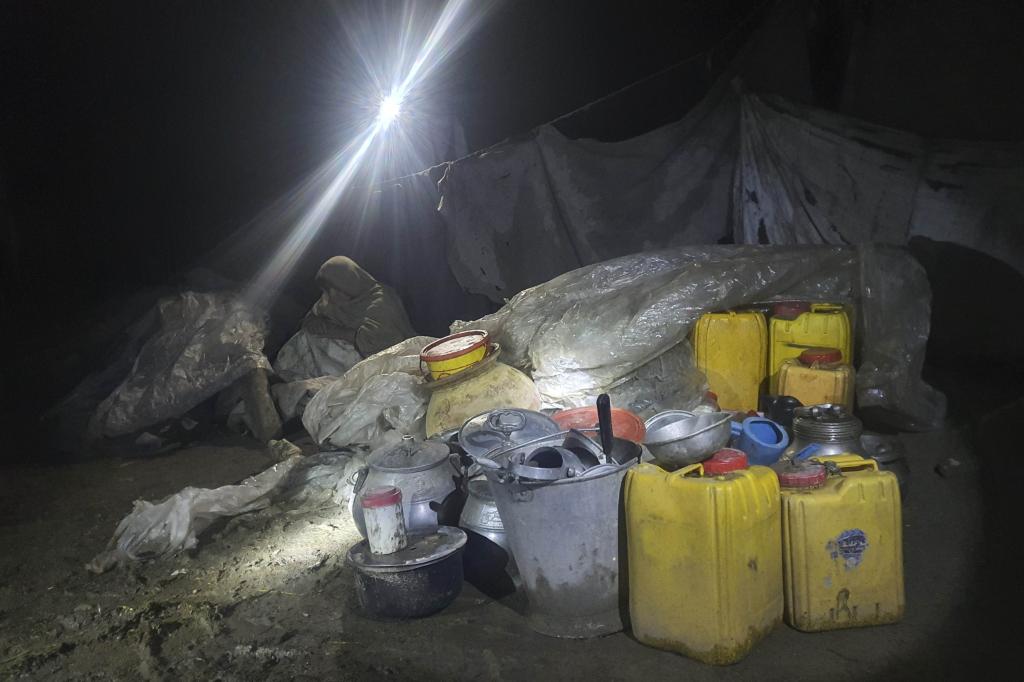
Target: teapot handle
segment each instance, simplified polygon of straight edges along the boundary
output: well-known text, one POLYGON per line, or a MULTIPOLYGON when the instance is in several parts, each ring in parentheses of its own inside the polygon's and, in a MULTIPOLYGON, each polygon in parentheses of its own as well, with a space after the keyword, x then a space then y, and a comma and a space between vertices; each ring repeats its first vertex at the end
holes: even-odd
POLYGON ((364 467, 357 470, 350 478, 350 482, 353 487, 353 497, 357 496, 365 482, 365 481, 369 472, 369 467, 364 467))

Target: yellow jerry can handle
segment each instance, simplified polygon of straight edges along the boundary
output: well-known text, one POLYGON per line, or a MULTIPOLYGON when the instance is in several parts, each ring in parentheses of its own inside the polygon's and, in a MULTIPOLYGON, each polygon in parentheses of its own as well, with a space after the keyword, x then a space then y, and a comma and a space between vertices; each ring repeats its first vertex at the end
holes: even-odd
POLYGON ((704 474, 702 462, 693 464, 687 465, 673 473, 674 475, 684 477, 692 472, 697 471, 699 476, 704 474))
POLYGON ((830 303, 811 303, 811 312, 830 313, 835 313, 842 312, 844 309, 843 305, 830 303))
POLYGON ((837 466, 840 470, 845 471, 867 468, 875 471, 879 470, 878 464, 876 460, 851 453, 846 454, 832 455, 811 458, 810 461, 817 462, 822 464, 831 463, 837 466))

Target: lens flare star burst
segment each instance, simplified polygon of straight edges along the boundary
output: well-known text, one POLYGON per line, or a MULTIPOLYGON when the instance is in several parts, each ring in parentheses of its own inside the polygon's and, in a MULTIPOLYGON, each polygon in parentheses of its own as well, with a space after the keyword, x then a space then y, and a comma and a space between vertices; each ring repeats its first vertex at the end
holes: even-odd
POLYGON ((300 258, 357 177, 367 179, 372 186, 395 165, 389 162, 398 154, 406 154, 409 165, 418 162, 412 145, 425 117, 419 110, 430 79, 438 77, 440 68, 477 28, 496 0, 448 0, 433 17, 424 17, 423 3, 405 0, 395 20, 380 14, 377 4, 368 0, 361 15, 338 17, 358 63, 362 68, 361 84, 345 83, 345 92, 364 92, 362 106, 357 95, 347 95, 357 109, 369 110, 363 129, 288 195, 277 202, 291 215, 291 231, 264 266, 249 283, 247 299, 260 306, 270 306, 300 258))
POLYGON ((402 102, 398 94, 393 93, 382 97, 379 108, 378 117, 378 126, 385 130, 400 117, 402 108, 402 102))

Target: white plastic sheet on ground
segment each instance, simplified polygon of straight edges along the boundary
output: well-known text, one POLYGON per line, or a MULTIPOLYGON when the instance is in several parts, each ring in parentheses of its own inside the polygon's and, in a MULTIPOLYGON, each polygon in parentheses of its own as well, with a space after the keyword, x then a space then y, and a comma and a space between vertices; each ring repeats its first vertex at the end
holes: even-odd
POLYGON ((139 500, 135 502, 133 511, 120 522, 106 550, 98 555, 85 567, 98 574, 128 562, 169 556, 194 547, 198 536, 216 518, 236 515, 261 509, 269 505, 275 492, 286 480, 289 474, 302 458, 295 456, 237 484, 210 489, 188 487, 156 503, 139 500))
POLYGON ((387 432, 393 430, 424 437, 424 422, 428 393, 420 386, 419 351, 435 338, 422 336, 408 339, 364 360, 322 389, 309 401, 302 415, 303 425, 318 444, 341 448, 354 444, 374 444, 387 432))
MULTIPOLYGON (((627 256, 580 268, 516 295, 499 311, 474 322, 456 322, 452 329, 485 328, 503 347, 503 360, 531 374, 546 405, 565 407, 590 403, 595 396, 622 383, 647 363, 684 341, 700 314, 774 300, 791 299, 856 303, 859 312, 860 340, 857 397, 860 408, 878 407, 897 415, 906 428, 925 428, 941 422, 945 409, 944 397, 921 380, 929 325, 929 287, 922 267, 903 249, 879 247, 814 247, 707 246, 674 248, 627 256)), ((685 395, 700 397, 694 382, 685 395)))
POLYGON ((162 299, 159 303, 159 329, 141 348, 127 377, 97 408, 90 422, 90 435, 112 437, 135 433, 165 420, 181 416, 200 403, 228 387, 248 372, 258 368, 271 369, 262 352, 267 329, 265 316, 238 297, 227 293, 200 293, 187 291, 178 295, 162 299))
POLYGON ((139 500, 135 502, 133 510, 118 525, 106 549, 85 566, 89 570, 98 574, 130 562, 168 557, 195 547, 199 535, 217 518, 234 516, 259 510, 280 502, 287 502, 289 508, 305 508, 335 505, 350 510, 355 482, 360 472, 366 469, 365 453, 357 451, 333 451, 319 453, 306 457, 295 455, 238 484, 209 489, 188 487, 156 503, 139 500))

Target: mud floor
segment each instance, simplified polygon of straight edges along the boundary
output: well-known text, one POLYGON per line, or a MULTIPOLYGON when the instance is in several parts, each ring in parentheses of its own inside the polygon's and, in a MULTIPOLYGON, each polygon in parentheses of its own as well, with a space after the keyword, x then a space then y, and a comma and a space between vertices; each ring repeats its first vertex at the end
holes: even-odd
POLYGON ((951 678, 973 671, 984 656, 976 587, 983 540, 977 468, 964 440, 954 432, 903 437, 910 452, 913 479, 904 510, 907 614, 902 624, 811 635, 780 626, 741 663, 718 669, 643 646, 623 633, 592 640, 557 640, 533 633, 519 614, 515 596, 496 602, 467 584, 454 604, 436 616, 409 622, 378 622, 362 617, 354 601, 352 572, 344 565, 344 552, 358 537, 345 509, 330 506, 296 513, 274 507, 215 525, 191 553, 96 576, 83 567, 103 547, 136 498, 156 500, 187 485, 210 487, 237 481, 272 463, 263 450, 239 440, 226 440, 146 460, 108 459, 72 465, 0 470, 0 679, 368 679, 521 680, 573 679, 612 680, 685 679, 866 679, 951 678), (951 456, 961 463, 940 477, 933 467, 951 456))

